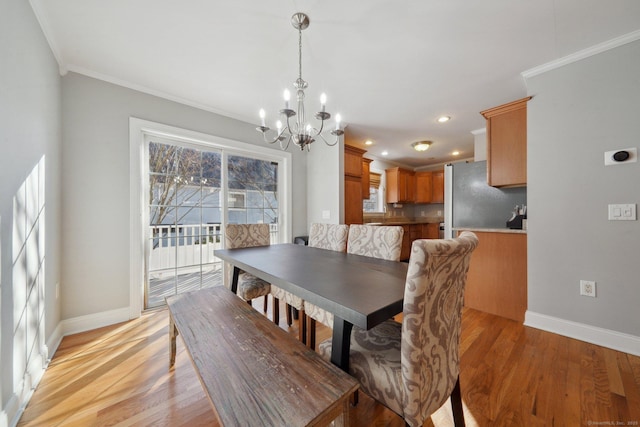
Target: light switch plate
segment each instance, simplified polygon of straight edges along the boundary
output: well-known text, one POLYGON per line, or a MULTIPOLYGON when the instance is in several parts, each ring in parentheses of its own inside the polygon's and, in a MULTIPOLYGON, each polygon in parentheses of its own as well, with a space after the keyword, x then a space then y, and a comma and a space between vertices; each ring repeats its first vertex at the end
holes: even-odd
POLYGON ((636 204, 608 204, 608 219, 615 221, 634 221, 637 219, 636 214, 636 204))

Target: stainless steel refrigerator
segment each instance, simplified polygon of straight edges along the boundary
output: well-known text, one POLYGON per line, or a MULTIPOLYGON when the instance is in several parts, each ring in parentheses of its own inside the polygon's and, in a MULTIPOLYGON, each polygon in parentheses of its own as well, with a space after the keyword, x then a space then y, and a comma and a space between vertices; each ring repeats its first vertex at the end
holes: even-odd
POLYGON ((526 205, 526 187, 508 188, 497 188, 487 185, 487 161, 465 163, 463 162, 445 165, 445 199, 444 203, 445 217, 445 239, 454 237, 453 229, 462 227, 477 228, 507 228, 506 223, 510 218, 516 206, 526 205))

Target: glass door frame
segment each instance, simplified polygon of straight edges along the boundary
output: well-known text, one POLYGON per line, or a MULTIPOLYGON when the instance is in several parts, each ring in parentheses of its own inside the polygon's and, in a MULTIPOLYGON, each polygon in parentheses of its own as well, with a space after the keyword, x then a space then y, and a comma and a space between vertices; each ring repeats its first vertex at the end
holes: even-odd
POLYGON ((280 242, 290 242, 292 238, 292 155, 288 152, 179 128, 163 124, 130 117, 129 123, 130 157, 130 295, 129 318, 138 318, 144 309, 144 292, 146 268, 145 262, 148 228, 148 189, 148 139, 155 138, 177 141, 182 145, 200 149, 218 150, 222 152, 222 197, 223 201, 222 214, 223 227, 227 220, 226 206, 227 200, 227 155, 233 155, 249 157, 278 163, 278 192, 281 198, 278 215, 279 235, 280 242))

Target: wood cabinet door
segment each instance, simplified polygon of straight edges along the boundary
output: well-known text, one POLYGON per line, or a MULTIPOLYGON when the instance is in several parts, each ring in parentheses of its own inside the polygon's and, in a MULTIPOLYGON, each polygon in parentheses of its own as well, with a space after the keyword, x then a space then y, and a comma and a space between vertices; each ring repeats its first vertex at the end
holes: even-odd
POLYGON ((526 166, 527 160, 527 101, 532 97, 528 97, 517 101, 499 106, 480 113, 487 119, 487 181, 489 185, 497 187, 504 186, 522 186, 526 185, 527 170, 526 166))
POLYGON ((362 184, 359 178, 350 176, 345 176, 344 186, 345 206, 345 224, 362 224, 363 222, 362 184))
POLYGON ((432 203, 444 203, 444 171, 436 171, 438 172, 433 172, 433 176, 432 187, 433 188, 432 203))
POLYGON ((399 192, 399 168, 394 168, 392 169, 388 169, 385 171, 386 185, 386 203, 398 203, 400 195, 399 192))
POLYGON ((426 224, 423 224, 422 234, 422 238, 431 239, 435 239, 439 238, 439 223, 430 223, 426 224))
POLYGON ((400 259, 405 260, 409 259, 410 255, 411 247, 412 243, 411 236, 411 232, 410 225, 402 225, 404 232, 402 242, 400 259))
POLYGON ((355 177, 362 177, 362 155, 367 151, 348 145, 344 145, 344 174, 355 177))
POLYGON ((418 172, 415 174, 416 186, 416 194, 415 203, 431 203, 433 194, 433 176, 432 172, 418 172))

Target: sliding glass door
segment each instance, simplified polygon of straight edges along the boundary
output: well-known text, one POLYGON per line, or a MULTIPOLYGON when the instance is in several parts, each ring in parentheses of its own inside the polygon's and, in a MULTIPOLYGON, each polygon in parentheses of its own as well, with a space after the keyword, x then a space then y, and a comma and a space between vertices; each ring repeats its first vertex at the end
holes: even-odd
POLYGON ((148 138, 148 226, 145 247, 145 309, 164 305, 164 297, 180 293, 222 284, 222 263, 213 254, 214 250, 222 247, 224 225, 228 223, 269 223, 271 228, 272 242, 279 242, 279 231, 278 162, 236 154, 231 150, 211 148, 160 138, 148 138))

